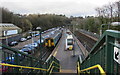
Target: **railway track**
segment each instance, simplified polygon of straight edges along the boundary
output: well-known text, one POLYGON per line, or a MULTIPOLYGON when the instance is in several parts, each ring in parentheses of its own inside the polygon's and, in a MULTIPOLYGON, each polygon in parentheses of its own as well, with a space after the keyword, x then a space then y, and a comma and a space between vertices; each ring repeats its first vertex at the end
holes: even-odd
POLYGON ((90 51, 97 41, 89 37, 82 33, 78 31, 75 31, 75 35, 78 39, 83 45, 86 49, 89 53, 90 51))

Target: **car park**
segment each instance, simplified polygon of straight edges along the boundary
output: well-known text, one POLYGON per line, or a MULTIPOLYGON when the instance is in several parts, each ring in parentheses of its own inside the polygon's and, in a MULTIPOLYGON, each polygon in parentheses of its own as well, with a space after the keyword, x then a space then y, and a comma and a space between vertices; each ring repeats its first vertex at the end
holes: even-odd
POLYGON ((18 44, 18 42, 17 41, 13 41, 9 43, 8 42, 9 46, 14 46, 18 44))

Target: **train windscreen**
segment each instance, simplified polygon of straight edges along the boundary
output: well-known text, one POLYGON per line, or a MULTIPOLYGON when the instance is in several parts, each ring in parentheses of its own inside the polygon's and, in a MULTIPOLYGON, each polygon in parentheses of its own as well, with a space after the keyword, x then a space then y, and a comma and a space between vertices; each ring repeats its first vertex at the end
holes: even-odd
POLYGON ((67 44, 69 45, 73 45, 73 39, 67 39, 67 44))

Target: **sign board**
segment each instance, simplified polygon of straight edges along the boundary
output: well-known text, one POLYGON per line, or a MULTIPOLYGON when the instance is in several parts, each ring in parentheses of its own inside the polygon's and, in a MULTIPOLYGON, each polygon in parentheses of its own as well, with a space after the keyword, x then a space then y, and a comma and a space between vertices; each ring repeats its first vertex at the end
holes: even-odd
MULTIPOLYGON (((116 47, 114 47, 114 59, 116 62, 120 64, 120 49, 116 47)), ((119 46, 120 46, 120 45, 119 44, 119 46)))
POLYGON ((16 34, 18 33, 18 30, 7 30, 9 31, 4 31, 4 36, 16 34))

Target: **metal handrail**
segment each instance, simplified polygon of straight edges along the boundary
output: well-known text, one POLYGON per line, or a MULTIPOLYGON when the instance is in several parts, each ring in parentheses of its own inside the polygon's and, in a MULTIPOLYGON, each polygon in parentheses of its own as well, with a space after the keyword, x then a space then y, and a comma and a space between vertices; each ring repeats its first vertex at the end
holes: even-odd
POLYGON ((79 65, 77 67, 78 75, 80 75, 81 72, 87 71, 93 69, 98 68, 101 74, 102 75, 106 75, 106 74, 102 67, 98 64, 88 68, 81 70, 80 69, 80 65, 78 61, 77 65, 79 65))
POLYGON ((29 55, 16 50, 17 49, 12 48, 2 44, 1 42, 0 45, 1 46, 15 53, 17 53, 17 55, 20 54, 29 58, 33 59, 34 60, 41 61, 41 62, 49 64, 48 68, 46 69, 42 68, 38 68, 34 66, 28 67, 30 66, 20 66, 20 65, 16 63, 15 65, 11 64, 4 63, 0 63, 0 65, 14 67, 25 68, 37 70, 47 71, 47 72, 52 69, 51 68, 53 65, 54 67, 59 69, 60 66, 59 63, 58 64, 55 60, 59 61, 54 57, 52 56, 49 58, 50 62, 48 63, 47 61, 43 61, 34 57, 35 56, 31 56, 29 55), (54 64, 58 66, 59 67, 54 66, 54 64), (51 60, 52 58, 52 62, 51 60))
POLYGON ((54 61, 52 61, 52 62, 47 70, 48 71, 49 71, 54 63, 59 66, 61 66, 59 64, 54 61))
MULTIPOLYGON (((54 61, 53 60, 48 69, 39 68, 33 67, 23 66, 10 64, 2 63, 0 63, 0 65, 12 67, 24 68, 29 69, 40 70, 45 71, 49 71, 51 68, 52 67, 54 66, 52 66, 55 62, 56 65, 61 66, 59 64, 54 61)), ((53 67, 59 69, 58 67, 55 66, 53 67)))

